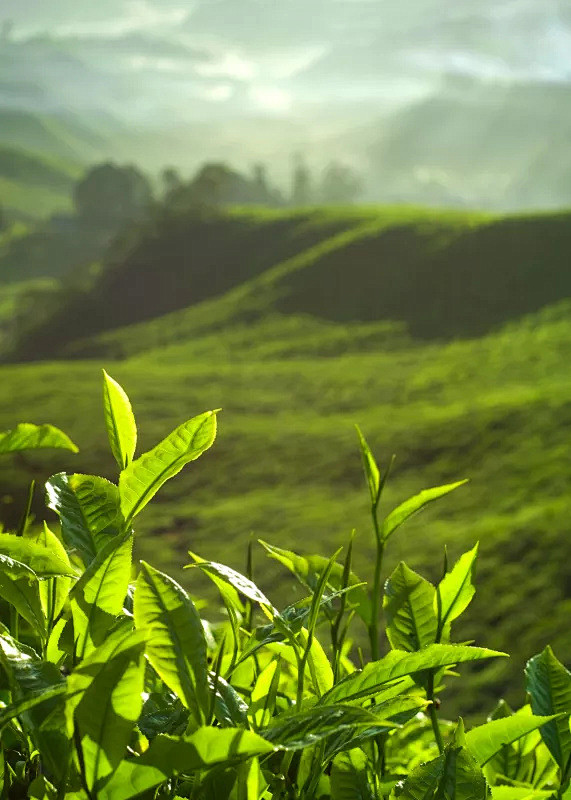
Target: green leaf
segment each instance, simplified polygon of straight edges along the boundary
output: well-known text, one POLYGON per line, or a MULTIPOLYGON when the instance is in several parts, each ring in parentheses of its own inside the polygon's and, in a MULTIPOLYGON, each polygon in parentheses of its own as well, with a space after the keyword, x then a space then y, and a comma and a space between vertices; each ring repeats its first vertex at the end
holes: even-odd
POLYGON ((61 684, 52 686, 51 688, 45 688, 41 689, 40 693, 25 697, 16 702, 12 702, 9 706, 0 713, 0 729, 13 719, 33 710, 42 704, 51 700, 57 697, 64 696, 67 692, 66 684, 62 682, 61 684))
POLYGON ((0 634, 0 662, 8 677, 14 703, 24 705, 19 712, 19 716, 41 754, 45 765, 55 776, 60 777, 64 774, 70 746, 66 730, 63 695, 60 690, 65 687, 65 680, 56 666, 40 659, 33 650, 17 642, 7 634, 0 634), (40 698, 42 702, 34 702, 40 698))
POLYGON ((491 786, 492 800, 546 800, 555 796, 553 790, 538 790, 530 787, 510 786, 500 786, 491 786))
POLYGON ((134 615, 136 628, 150 634, 146 654, 151 664, 165 683, 192 713, 197 723, 202 724, 207 718, 209 707, 207 648, 202 623, 194 605, 185 591, 168 576, 141 561, 141 571, 137 580, 134 598, 134 615))
POLYGON ((396 797, 402 800, 418 800, 430 798, 437 800, 486 800, 488 792, 486 781, 479 767, 467 748, 454 744, 447 747, 441 756, 427 764, 423 764, 412 771, 402 786, 396 788, 396 797))
POLYGON ((356 426, 360 447, 365 475, 368 487, 372 505, 376 506, 379 500, 381 483, 380 472, 379 468, 366 440, 358 426, 356 426))
POLYGON ((118 489, 115 485, 103 478, 89 475, 59 473, 51 477, 46 484, 47 505, 57 513, 61 521, 62 537, 68 548, 78 551, 86 567, 110 539, 119 534, 125 528, 120 510, 118 489))
POLYGON ((554 716, 514 715, 493 720, 472 729, 465 735, 466 745, 472 753, 482 767, 493 758, 504 746, 508 745, 553 720, 554 716))
MULTIPOLYGON (((329 560, 325 557, 320 555, 301 556, 292 551, 271 545, 262 540, 258 540, 270 556, 281 563, 305 586, 313 592, 329 560)), ((351 595, 352 604, 356 606, 356 610, 367 625, 370 621, 371 606, 368 594, 363 588, 356 588, 351 595)), ((335 563, 332 568, 329 582, 334 588, 338 588, 342 585, 344 568, 342 564, 335 563)), ((361 583, 360 578, 352 571, 348 582, 350 587, 361 583)))
POLYGON ((186 464, 196 459, 213 444, 216 433, 216 413, 212 410, 192 419, 180 426, 154 448, 129 464, 121 473, 119 483, 121 499, 121 510, 128 523, 137 515, 154 496, 165 482, 180 472, 186 464))
POLYGON ((279 680, 280 673, 278 660, 274 659, 267 664, 258 676, 252 688, 250 699, 250 709, 249 713, 256 729, 267 725, 274 709, 277 687, 277 680, 279 680))
POLYGON ((360 748, 355 748, 340 754, 334 759, 331 772, 331 800, 375 800, 367 771, 367 758, 360 748))
POLYGON ((135 420, 129 399, 122 387, 103 370, 103 394, 105 422, 112 452, 121 470, 128 466, 134 455, 137 439, 137 430, 135 420))
POLYGON ((68 677, 68 713, 73 714, 80 741, 86 784, 96 796, 124 758, 133 728, 142 710, 142 694, 144 687, 144 657, 145 637, 139 633, 122 633, 112 637, 98 650, 93 651, 68 677))
POLYGON ((230 800, 261 800, 265 795, 268 784, 260 767, 258 758, 255 757, 237 766, 237 778, 234 790, 230 796, 230 800))
POLYGON ((60 575, 73 575, 74 572, 63 549, 63 553, 54 547, 50 548, 46 545, 27 537, 23 537, 5 533, 0 533, 0 555, 7 556, 26 565, 39 577, 50 577, 60 575))
POLYGON ((28 423, 21 423, 11 430, 0 434, 0 454, 15 452, 31 449, 64 449, 77 453, 78 449, 65 433, 50 424, 36 425, 28 423))
POLYGON ((382 659, 369 663, 361 670, 351 674, 321 698, 320 703, 337 703, 372 696, 388 683, 427 669, 435 669, 456 664, 496 657, 505 657, 506 654, 488 649, 463 645, 452 645, 432 644, 417 652, 410 653, 393 649, 382 659))
POLYGON ((117 617, 122 612, 129 585, 133 538, 129 533, 108 542, 90 564, 72 590, 70 596, 70 602, 73 619, 76 654, 80 660, 103 642, 117 617))
MULTIPOLYGON (((42 580, 39 584, 40 597, 43 611, 50 627, 62 610, 68 597, 73 580, 65 575, 55 576, 48 580, 42 580)), ((58 538, 48 527, 45 521, 41 529, 32 529, 25 534, 25 540, 36 544, 48 550, 51 556, 64 564, 68 575, 73 575, 74 571, 64 547, 58 538)))
POLYGON ((417 495, 409 499, 400 505, 395 509, 384 519, 381 533, 382 539, 386 541, 403 523, 430 503, 448 494, 457 488, 465 484, 467 480, 464 480, 454 483, 424 490, 417 495))
POLYGON ((0 554, 0 596, 16 609, 16 610, 42 637, 45 633, 45 620, 42 609, 39 590, 39 584, 36 574, 26 565, 7 556, 0 554))
POLYGON ((123 761, 110 781, 101 793, 100 800, 128 800, 159 785, 172 776, 182 773, 188 774, 220 765, 231 766, 249 758, 266 755, 274 751, 274 746, 255 733, 243 729, 202 727, 190 736, 178 738, 160 735, 153 740, 148 749, 141 757, 130 761, 123 761))
POLYGON ((386 582, 385 586, 384 607, 387 624, 387 635, 392 648, 402 650, 415 651, 435 642, 437 627, 437 618, 433 608, 435 589, 431 584, 407 566, 404 562, 400 562, 386 582))
POLYGON ((296 750, 311 746, 332 734, 337 734, 345 730, 356 732, 360 728, 366 728, 384 725, 388 728, 393 727, 380 717, 367 710, 356 706, 334 705, 316 706, 308 710, 299 712, 293 711, 275 719, 272 724, 259 733, 275 746, 287 750, 296 750))
POLYGON ((550 722, 542 727, 541 732, 542 738, 565 777, 569 772, 571 761, 571 734, 569 724, 569 715, 571 711, 571 674, 555 656, 549 645, 543 652, 529 660, 526 666, 526 687, 531 699, 531 706, 534 714, 547 716, 555 714, 563 714, 564 716, 550 722))
POLYGON ((437 593, 434 599, 434 610, 439 619, 439 633, 443 632, 447 626, 465 610, 471 601, 475 593, 475 589, 472 583, 472 576, 474 565, 478 552, 478 543, 474 548, 461 556, 452 569, 444 577, 437 588, 437 593))
POLYGON ((238 593, 259 604, 264 612, 271 618, 279 615, 269 599, 265 595, 253 582, 237 571, 225 565, 216 562, 200 561, 185 568, 193 568, 197 567, 210 576, 215 576, 234 588, 238 593))
MULTIPOLYGON (((217 588, 227 609, 233 609, 240 614, 244 614, 244 606, 239 596, 238 592, 234 587, 226 578, 222 578, 213 570, 204 570, 205 574, 207 575, 217 588)), ((191 551, 188 553, 197 565, 210 563, 191 551)), ((184 567, 187 568, 194 565, 188 565, 184 567)))

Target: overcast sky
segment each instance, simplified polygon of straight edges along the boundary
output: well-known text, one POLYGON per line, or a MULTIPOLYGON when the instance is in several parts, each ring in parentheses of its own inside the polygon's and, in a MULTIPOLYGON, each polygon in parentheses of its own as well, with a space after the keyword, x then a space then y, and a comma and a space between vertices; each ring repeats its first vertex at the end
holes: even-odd
POLYGON ((445 74, 462 74, 486 80, 532 79, 567 80, 571 77, 571 40, 568 0, 0 0, 0 17, 14 21, 14 35, 21 38, 42 32, 64 39, 82 37, 86 45, 73 51, 78 60, 85 59, 93 73, 100 71, 111 81, 114 75, 140 75, 141 107, 148 108, 161 97, 165 103, 180 97, 195 101, 199 97, 213 108, 243 108, 275 115, 304 112, 307 108, 358 102, 381 105, 399 99, 404 101, 427 90, 445 74))

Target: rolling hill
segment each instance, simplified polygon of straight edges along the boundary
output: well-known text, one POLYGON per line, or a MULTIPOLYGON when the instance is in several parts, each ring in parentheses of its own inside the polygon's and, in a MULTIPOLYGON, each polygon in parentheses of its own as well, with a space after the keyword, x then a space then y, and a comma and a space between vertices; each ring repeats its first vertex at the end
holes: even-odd
POLYGON ((245 322, 251 323, 272 314, 304 314, 328 322, 354 323, 387 320, 404 324, 412 336, 422 339, 447 339, 480 335, 510 320, 571 295, 571 273, 567 268, 571 242, 571 213, 503 217, 480 214, 402 209, 379 210, 373 207, 348 211, 234 212, 229 219, 217 217, 203 221, 185 217, 164 220, 135 242, 121 264, 110 261, 90 291, 72 295, 46 324, 31 330, 12 354, 14 360, 33 360, 64 355, 122 356, 245 322))
MULTIPOLYGON (((31 477, 39 483, 52 471, 67 469, 116 477, 101 421, 99 367, 104 366, 130 393, 141 430, 140 453, 182 420, 211 407, 222 407, 219 441, 211 452, 169 484, 140 520, 137 552, 159 567, 184 564, 188 548, 241 569, 251 534, 306 552, 330 553, 358 529, 356 572, 367 578, 373 544, 354 426, 359 423, 385 465, 393 452, 398 457, 385 502, 386 509, 422 488, 469 476, 470 483, 447 500, 412 520, 391 545, 387 570, 401 558, 437 578, 445 542, 452 558, 480 539, 479 595, 461 635, 500 649, 508 642, 514 658, 472 674, 473 709, 485 708, 492 690, 517 701, 524 659, 552 640, 561 659, 571 659, 567 630, 571 599, 571 547, 567 529, 571 506, 569 487, 571 302, 567 262, 571 232, 570 214, 509 218, 390 209, 358 209, 351 212, 302 211, 292 214, 243 212, 201 223, 187 219, 170 220, 144 236, 122 262, 109 263, 89 294, 71 298, 65 312, 38 331, 18 356, 50 358, 44 362, 1 366, 0 428, 7 428, 22 420, 62 425, 81 447, 80 456, 26 455, 0 462, 1 517, 9 523, 17 521, 31 477), (94 313, 86 316, 94 335, 81 341, 81 310, 90 296, 94 313), (162 315, 151 319, 154 298, 162 315)), ((258 553, 254 572, 276 602, 290 602, 290 578, 258 553)), ((33 508, 43 508, 39 490, 33 508)))
POLYGON ((59 158, 41 155, 18 148, 0 145, 0 201, 10 216, 24 218, 44 217, 53 213, 70 211, 71 207, 71 195, 74 182, 81 172, 81 167, 72 162, 67 162, 59 158))

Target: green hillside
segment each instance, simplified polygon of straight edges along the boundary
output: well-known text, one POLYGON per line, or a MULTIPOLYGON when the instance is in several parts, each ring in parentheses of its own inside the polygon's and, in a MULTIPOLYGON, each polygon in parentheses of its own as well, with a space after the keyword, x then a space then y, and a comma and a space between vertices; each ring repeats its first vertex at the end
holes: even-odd
POLYGON ((10 215, 23 218, 36 217, 45 217, 54 213, 70 211, 73 184, 81 170, 77 165, 55 158, 47 157, 12 147, 0 146, 0 202, 10 215))
MULTIPOLYGON (((480 596, 472 611, 467 635, 501 649, 509 640, 514 659, 473 676, 475 707, 486 700, 477 690, 489 676, 510 696, 525 657, 552 640, 563 659, 571 658, 567 629, 570 606, 571 568, 569 475, 571 302, 551 303, 571 294, 567 263, 571 234, 571 215, 504 218, 371 209, 351 212, 237 213, 228 221, 170 220, 171 239, 165 230, 155 230, 120 263, 108 267, 90 296, 72 295, 66 310, 69 328, 54 328, 54 318, 35 335, 37 354, 46 356, 62 338, 62 352, 91 355, 93 360, 5 366, 1 368, 0 427, 8 428, 19 420, 50 422, 64 427, 89 456, 26 456, 0 463, 3 518, 15 523, 31 477, 40 482, 52 471, 63 469, 114 475, 102 424, 93 426, 99 412, 99 366, 103 366, 126 386, 145 435, 140 448, 148 447, 181 420, 210 407, 222 407, 220 439, 213 451, 179 478, 143 518, 139 551, 160 566, 180 564, 187 547, 240 568, 251 534, 305 551, 333 552, 355 526, 365 550, 356 572, 368 572, 367 545, 373 550, 354 426, 358 422, 385 463, 393 451, 398 457, 387 497, 387 506, 424 487, 469 476, 471 483, 439 506, 414 519, 394 542, 389 563, 404 557, 414 568, 435 569, 446 542, 452 557, 481 539, 480 596), (152 309, 203 300, 194 306, 80 341, 81 317, 70 314, 89 298, 102 317, 84 317, 94 328, 115 327, 126 317, 151 317, 152 309), (199 255, 210 258, 198 273, 199 255)), ((260 554, 256 565, 261 583, 281 602, 287 601, 288 578, 260 554)), ((24 355, 35 356, 30 337, 24 355)))
POLYGON ((25 110, 21 110, 4 107, 0 109, 0 144, 6 146, 44 154, 48 156, 78 163, 90 161, 99 157, 106 147, 106 139, 70 115, 40 114, 25 110))
POLYGON ((503 217, 469 213, 368 208, 351 211, 237 212, 230 218, 215 218, 203 222, 187 217, 163 220, 149 233, 143 234, 122 263, 110 261, 89 293, 71 295, 58 314, 24 338, 13 355, 16 360, 39 359, 56 355, 121 357, 243 323, 249 324, 273 314, 305 314, 322 321, 352 323, 387 320, 404 324, 413 337, 423 340, 478 336, 524 314, 532 313, 571 294, 571 272, 568 267, 571 244, 571 213, 503 217))

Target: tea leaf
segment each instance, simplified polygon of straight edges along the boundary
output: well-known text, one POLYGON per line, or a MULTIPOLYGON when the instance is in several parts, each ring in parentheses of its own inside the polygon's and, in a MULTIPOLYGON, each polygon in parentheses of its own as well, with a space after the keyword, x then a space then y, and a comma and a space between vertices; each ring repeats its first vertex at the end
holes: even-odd
POLYGON ((115 485, 101 477, 87 475, 59 473, 51 477, 46 484, 47 505, 57 513, 60 519, 62 528, 62 537, 67 547, 78 552, 86 567, 110 539, 118 534, 125 526, 120 512, 118 491, 115 485))
POLYGON ((70 596, 70 602, 73 618, 76 653, 78 658, 82 659, 103 642, 116 618, 122 611, 129 584, 131 569, 132 537, 129 533, 108 542, 97 555, 72 589, 70 596))
POLYGON ((7 556, 0 554, 0 596, 5 600, 41 635, 45 635, 45 620, 42 609, 39 591, 39 584, 36 574, 26 565, 7 556))
POLYGON ((387 622, 387 636, 392 647, 399 650, 415 651, 435 642, 437 627, 437 618, 433 608, 435 589, 431 584, 408 567, 405 563, 401 562, 395 569, 385 584, 384 610, 387 622))
POLYGON ((149 638, 146 651, 149 661, 165 683, 192 713, 199 725, 207 718, 209 707, 207 650, 202 623, 194 605, 187 594, 173 579, 141 561, 141 571, 137 580, 134 598, 134 615, 136 628, 147 633, 149 638))
POLYGON ((79 735, 86 783, 91 791, 97 794, 119 765, 126 752, 133 728, 141 712, 144 683, 144 653, 145 639, 139 632, 113 636, 99 651, 95 650, 72 673, 68 680, 68 713, 73 714, 79 735))
POLYGON ((386 541, 403 523, 430 503, 448 494, 466 483, 466 479, 454 483, 424 490, 417 495, 407 500, 396 508, 384 519, 381 534, 382 538, 386 541))
POLYGON ((475 593, 475 589, 472 583, 472 574, 478 551, 478 543, 474 548, 461 556, 452 569, 444 577, 437 588, 437 593, 434 599, 434 611, 439 617, 439 634, 467 608, 475 593))
POLYGON ((57 428, 49 424, 37 425, 26 423, 21 423, 13 429, 0 434, 0 454, 15 452, 31 449, 64 449, 75 453, 79 452, 77 446, 71 441, 67 435, 57 428))
POLYGON ((385 685, 398 679, 429 669, 434 669, 455 664, 496 657, 502 657, 507 654, 487 649, 462 645, 450 645, 432 644, 417 652, 409 653, 404 651, 394 650, 378 661, 370 662, 361 670, 353 673, 334 687, 321 699, 320 703, 336 703, 374 695, 385 685))
POLYGON ((483 766, 499 752, 504 746, 508 745, 556 718, 552 716, 533 716, 513 715, 505 718, 493 720, 472 729, 465 734, 466 744, 480 765, 483 766))
POLYGON ((189 774, 199 770, 208 769, 220 764, 228 766, 256 756, 266 755, 274 751, 273 745, 255 733, 243 729, 202 727, 190 736, 177 738, 164 735, 157 736, 143 755, 136 759, 122 762, 113 776, 101 793, 102 800, 127 800, 155 787, 173 775, 182 773, 189 774))
POLYGON ((362 750, 356 748, 340 754, 334 759, 331 772, 331 800, 375 800, 367 771, 367 759, 362 750))
POLYGON ((549 645, 543 652, 529 660, 525 669, 527 690, 530 696, 533 713, 539 715, 563 714, 563 716, 548 723, 541 728, 541 734, 544 741, 556 762, 564 773, 569 770, 571 761, 571 734, 569 726, 569 715, 571 711, 571 674, 555 656, 549 645))
POLYGON ((103 370, 103 393, 105 422, 111 449, 120 469, 124 469, 133 459, 137 440, 137 430, 134 416, 128 396, 120 385, 103 370))
POLYGON ((130 463, 121 473, 119 483, 121 502, 121 510, 128 523, 138 514, 153 497, 167 480, 178 474, 186 464, 196 459, 213 444, 216 433, 216 413, 211 410, 186 422, 180 426, 154 448, 130 463))
MULTIPOLYGON (((266 739, 281 749, 296 750, 311 746, 330 735, 345 730, 356 732, 360 728, 379 726, 386 721, 367 710, 355 706, 335 705, 315 707, 305 711, 289 713, 274 720, 272 724, 259 733, 266 739)), ((386 722, 386 727, 391 728, 390 724, 386 722)))

